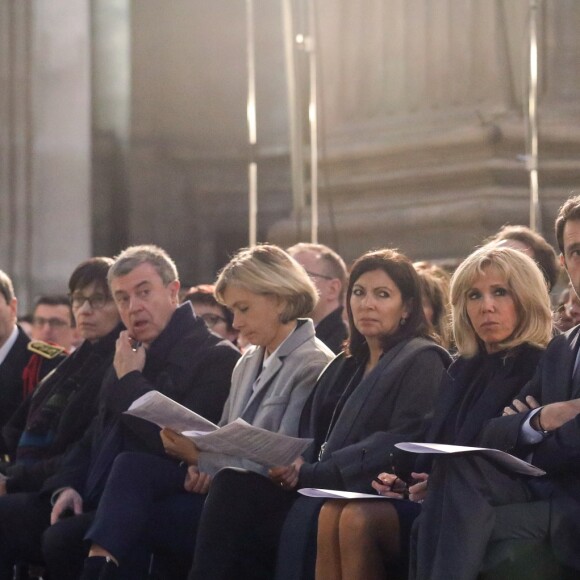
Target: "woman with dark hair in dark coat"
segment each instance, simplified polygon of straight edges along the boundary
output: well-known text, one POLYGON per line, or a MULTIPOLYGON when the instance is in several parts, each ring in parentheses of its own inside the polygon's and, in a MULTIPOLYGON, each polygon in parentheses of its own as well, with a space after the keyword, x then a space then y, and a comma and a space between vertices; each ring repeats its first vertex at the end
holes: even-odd
POLYGON ((346 352, 336 357, 323 373, 302 415, 299 435, 315 439, 307 453, 290 465, 271 468, 268 477, 242 470, 224 469, 215 476, 202 515, 190 579, 269 578, 273 576, 279 537, 286 516, 298 498, 297 489, 303 487, 325 487, 355 491, 371 491, 370 482, 397 442, 422 436, 425 419, 431 412, 439 382, 449 361, 448 353, 431 339, 431 331, 422 311, 420 283, 411 263, 404 255, 392 250, 381 250, 363 255, 353 265, 347 292, 347 307, 350 329, 350 341, 346 352))
MULTIPOLYGON (((443 380, 434 418, 426 439, 432 442, 472 446, 482 445, 479 438, 486 422, 499 415, 534 373, 544 349, 551 337, 551 318, 549 298, 541 273, 532 260, 522 253, 511 249, 488 246, 473 253, 459 267, 452 278, 451 293, 454 338, 460 355, 450 368, 443 380)), ((329 501, 322 509, 319 522, 316 576, 318 580, 374 580, 407 576, 410 527, 423 508, 428 514, 426 540, 421 547, 424 553, 443 540, 446 527, 454 525, 452 520, 441 521, 440 508, 444 502, 469 501, 468 498, 442 497, 434 488, 440 479, 436 470, 439 459, 435 459, 435 470, 429 479, 430 462, 427 456, 420 459, 412 476, 418 482, 409 488, 411 501, 329 501)), ((392 473, 381 473, 372 485, 382 495, 403 499, 403 482, 392 473)), ((431 576, 430 567, 424 578, 450 578, 450 575, 431 576)))

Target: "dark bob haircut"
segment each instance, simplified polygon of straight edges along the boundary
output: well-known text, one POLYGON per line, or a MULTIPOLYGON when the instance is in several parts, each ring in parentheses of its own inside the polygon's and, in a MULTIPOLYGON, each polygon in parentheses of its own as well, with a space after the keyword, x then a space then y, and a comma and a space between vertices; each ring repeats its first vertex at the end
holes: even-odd
POLYGON ((425 317, 422 306, 421 283, 417 273, 410 260, 404 255, 396 250, 390 249, 383 249, 366 253, 355 261, 351 270, 347 291, 347 300, 346 304, 350 331, 350 337, 348 341, 346 350, 347 354, 357 357, 367 356, 368 346, 365 338, 355 327, 350 301, 354 285, 363 273, 378 270, 382 270, 392 279, 401 293, 402 299, 409 309, 409 315, 404 326, 399 326, 395 333, 383 337, 382 343, 383 351, 385 352, 403 340, 415 337, 423 337, 430 338, 436 341, 436 336, 425 317))
POLYGON ((110 297, 110 290, 108 285, 107 276, 110 267, 113 263, 112 259, 108 257, 93 257, 83 262, 77 266, 70 277, 68 286, 70 294, 82 289, 93 283, 107 296, 110 297))

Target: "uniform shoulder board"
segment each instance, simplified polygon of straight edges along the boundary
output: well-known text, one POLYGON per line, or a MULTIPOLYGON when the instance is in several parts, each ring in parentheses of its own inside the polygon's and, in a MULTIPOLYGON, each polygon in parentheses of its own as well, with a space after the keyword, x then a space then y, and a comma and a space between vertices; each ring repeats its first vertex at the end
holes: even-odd
POLYGON ((40 340, 36 340, 28 343, 28 350, 39 355, 44 358, 49 359, 53 359, 59 355, 65 352, 65 348, 58 345, 51 344, 40 340))

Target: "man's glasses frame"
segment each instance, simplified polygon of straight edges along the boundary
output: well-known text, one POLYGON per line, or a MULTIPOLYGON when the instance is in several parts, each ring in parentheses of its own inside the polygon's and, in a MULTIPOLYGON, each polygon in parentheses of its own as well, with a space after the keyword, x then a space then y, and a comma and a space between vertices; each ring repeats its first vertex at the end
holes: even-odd
POLYGON ((337 278, 330 276, 324 274, 313 272, 306 270, 307 275, 312 278, 315 277, 315 278, 319 278, 331 281, 337 278))

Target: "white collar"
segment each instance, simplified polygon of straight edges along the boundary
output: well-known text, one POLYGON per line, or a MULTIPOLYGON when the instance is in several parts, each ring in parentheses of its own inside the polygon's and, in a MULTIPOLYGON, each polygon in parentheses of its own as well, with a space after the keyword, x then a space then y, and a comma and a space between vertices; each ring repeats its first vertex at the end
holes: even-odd
POLYGON ((284 344, 292 335, 298 327, 298 323, 295 327, 287 336, 270 355, 266 355, 266 349, 264 349, 264 357, 262 365, 262 373, 269 366, 274 359, 278 352, 284 344))

